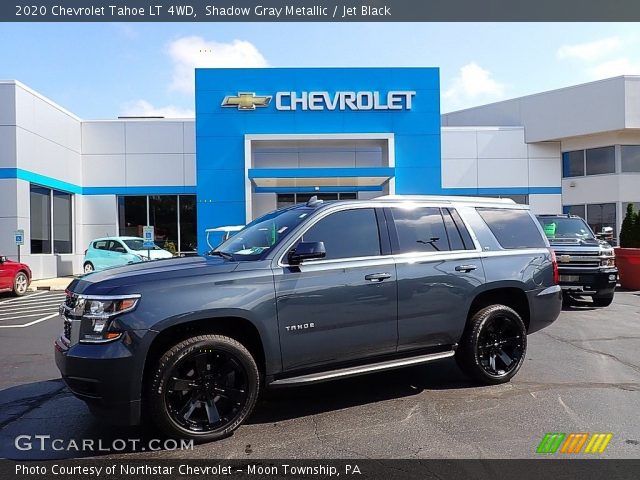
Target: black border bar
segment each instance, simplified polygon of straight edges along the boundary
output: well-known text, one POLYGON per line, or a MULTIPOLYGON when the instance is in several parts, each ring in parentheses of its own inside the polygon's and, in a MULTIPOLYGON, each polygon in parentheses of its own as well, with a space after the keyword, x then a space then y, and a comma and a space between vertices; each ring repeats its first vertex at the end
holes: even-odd
POLYGON ((244 0, 23 0, 1 0, 0 5, 0 22, 507 22, 530 22, 555 21, 571 22, 640 21, 640 1, 636 0, 341 0, 255 0, 251 2, 244 0))

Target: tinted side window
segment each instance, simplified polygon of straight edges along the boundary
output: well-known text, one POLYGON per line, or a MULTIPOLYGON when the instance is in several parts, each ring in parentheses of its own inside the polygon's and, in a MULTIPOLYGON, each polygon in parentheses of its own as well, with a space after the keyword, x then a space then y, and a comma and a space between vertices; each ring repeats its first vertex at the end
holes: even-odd
POLYGON ((120 242, 111 240, 109 247, 109 250, 112 251, 120 253, 121 253, 127 250, 124 247, 120 242))
POLYGON ((506 249, 531 248, 541 248, 546 246, 543 238, 537 226, 527 210, 482 208, 477 208, 477 211, 486 223, 500 245, 506 249))
POLYGON ((448 239, 440 209, 433 207, 420 207, 412 209, 394 208, 391 209, 397 233, 399 245, 399 253, 420 252, 449 251, 449 246, 448 239))
POLYGON ((465 249, 470 250, 475 250, 475 245, 472 239, 470 234, 465 225, 457 210, 455 209, 447 209, 451 215, 456 225, 464 243, 465 249))
POLYGON ((455 209, 442 209, 442 212, 449 241, 451 250, 473 250, 475 247, 467 230, 458 213, 455 209))
POLYGON ((333 213, 321 220, 308 230, 303 236, 302 241, 307 242, 324 242, 326 253, 325 259, 334 259, 360 257, 380 255, 381 251, 376 217, 374 209, 354 209, 333 213))

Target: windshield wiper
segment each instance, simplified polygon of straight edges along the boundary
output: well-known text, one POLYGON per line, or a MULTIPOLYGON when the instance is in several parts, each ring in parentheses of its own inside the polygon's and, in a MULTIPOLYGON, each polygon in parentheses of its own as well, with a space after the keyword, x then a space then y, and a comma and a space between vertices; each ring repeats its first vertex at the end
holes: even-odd
POLYGON ((215 250, 211 250, 213 251, 208 252, 208 255, 212 255, 210 256, 216 255, 229 260, 233 260, 233 255, 227 252, 215 250))

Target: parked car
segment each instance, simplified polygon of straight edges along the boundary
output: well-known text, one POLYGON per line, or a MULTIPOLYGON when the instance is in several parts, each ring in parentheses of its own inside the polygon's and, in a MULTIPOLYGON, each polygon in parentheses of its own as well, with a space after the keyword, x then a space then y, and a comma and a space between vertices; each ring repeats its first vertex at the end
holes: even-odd
POLYGON ((236 226, 225 226, 213 228, 209 228, 205 230, 207 244, 211 250, 215 249, 219 245, 244 228, 244 225, 238 225, 236 226))
POLYGON ((106 237, 93 240, 85 251, 85 255, 83 267, 85 273, 90 273, 98 270, 151 260, 173 258, 172 254, 156 245, 152 248, 148 250, 144 248, 144 239, 137 237, 124 237, 106 237))
POLYGON ((322 203, 316 199, 268 214, 254 221, 206 256, 136 264, 81 277, 70 284, 61 312, 64 328, 56 343, 55 361, 67 385, 95 414, 125 424, 138 424, 143 417, 150 418, 166 435, 205 441, 223 438, 242 424, 252 411, 261 388, 308 384, 455 357, 462 371, 483 384, 507 383, 523 365, 528 335, 554 323, 561 309, 562 297, 553 254, 539 224, 525 206, 506 199, 439 197, 385 197, 375 200, 322 203))
POLYGON ((9 260, 6 256, 0 256, 0 292, 9 291, 17 296, 21 296, 26 293, 32 277, 32 273, 30 269, 26 264, 9 260))
POLYGON ((594 305, 600 307, 605 307, 611 304, 613 300, 618 277, 618 271, 615 265, 614 248, 607 242, 597 238, 587 223, 579 216, 564 214, 566 215, 538 215, 538 219, 552 248, 555 252, 559 267, 559 282, 566 297, 571 298, 587 296, 591 297, 594 305))

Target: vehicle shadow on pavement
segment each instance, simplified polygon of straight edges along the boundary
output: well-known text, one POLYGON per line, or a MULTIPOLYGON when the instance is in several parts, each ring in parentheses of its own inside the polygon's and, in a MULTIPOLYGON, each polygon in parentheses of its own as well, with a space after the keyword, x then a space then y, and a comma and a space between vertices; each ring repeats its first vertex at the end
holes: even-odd
POLYGON ((388 400, 416 395, 426 390, 451 390, 477 387, 478 385, 462 374, 453 359, 447 359, 430 364, 400 369, 312 385, 274 389, 265 391, 254 412, 247 422, 249 424, 271 423, 388 400))
MULTIPOLYGON (((55 379, 16 386, 0 391, 0 457, 16 460, 38 460, 93 457, 126 453, 150 451, 145 446, 153 441, 160 451, 166 439, 152 428, 134 427, 117 427, 101 421, 93 416, 83 402, 73 396, 60 379, 55 379)), ((433 364, 413 367, 314 385, 265 391, 247 424, 275 423, 279 421, 388 400, 416 395, 427 389, 437 390, 471 388, 478 386, 463 376, 451 358, 433 364)))
POLYGON ((77 458, 133 451, 128 443, 123 450, 113 451, 114 439, 140 439, 142 445, 148 439, 150 434, 140 427, 117 427, 101 422, 90 413, 84 403, 73 396, 60 379, 55 379, 16 386, 0 391, 0 458, 40 460, 49 459, 77 458))

